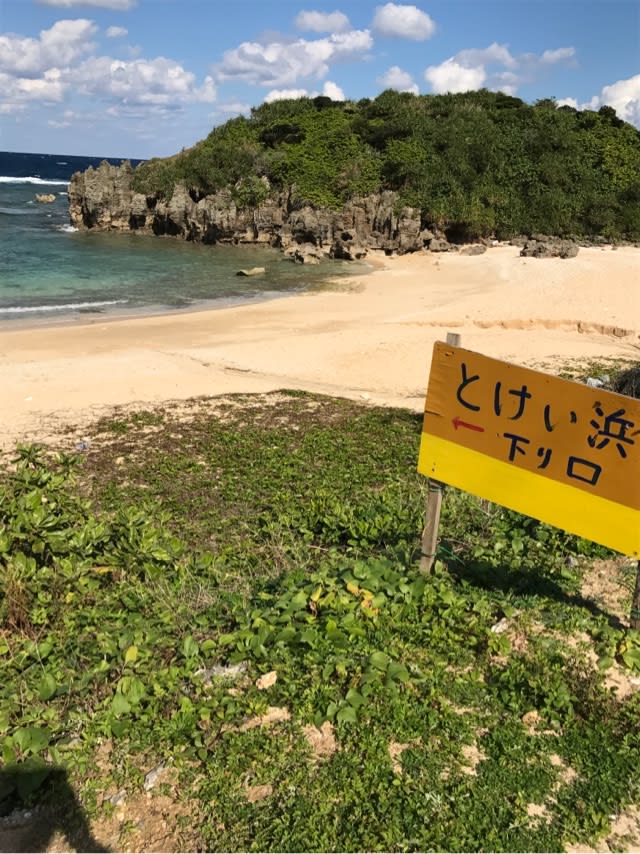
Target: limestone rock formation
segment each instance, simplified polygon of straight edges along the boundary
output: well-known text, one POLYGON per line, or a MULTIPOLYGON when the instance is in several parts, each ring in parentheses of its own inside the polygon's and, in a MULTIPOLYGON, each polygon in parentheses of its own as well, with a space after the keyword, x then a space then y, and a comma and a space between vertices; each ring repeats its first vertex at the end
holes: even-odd
POLYGON ((37 203, 51 203, 55 202, 56 197, 54 193, 48 194, 36 194, 35 199, 37 203))
POLYGON ((425 229, 418 210, 406 207, 399 209, 397 195, 389 191, 350 200, 341 211, 305 206, 299 207, 288 192, 275 193, 255 209, 238 208, 231 190, 224 190, 202 197, 179 182, 175 187, 169 200, 156 195, 148 196, 135 192, 131 186, 133 170, 128 161, 118 167, 104 162, 97 168, 74 174, 69 187, 70 220, 78 228, 145 232, 207 243, 257 243, 291 250, 288 254, 299 263, 313 264, 323 257, 362 259, 369 249, 381 249, 390 252, 406 253, 424 249, 435 236, 425 229))
MULTIPOLYGON (((424 220, 419 209, 400 206, 398 193, 387 191, 350 199, 340 211, 300 204, 290 191, 273 192, 256 208, 238 208, 232 188, 205 195, 178 182, 173 188, 170 197, 137 193, 132 187, 134 171, 128 161, 117 167, 105 161, 97 168, 73 175, 68 190, 71 223, 78 228, 138 232, 173 236, 190 241, 208 243, 259 244, 281 248, 296 263, 313 264, 326 257, 350 260, 362 259, 372 249, 401 254, 415 251, 448 252, 459 249, 454 239, 424 220)), ((533 257, 574 257, 579 250, 576 242, 534 235, 530 238, 514 239, 511 243, 521 246, 521 255, 533 257)), ((466 249, 464 254, 475 254, 484 251, 483 244, 466 249)))
POLYGON ((554 257, 567 258, 571 258, 576 256, 579 250, 578 245, 574 241, 561 239, 539 235, 534 235, 530 240, 526 240, 520 252, 521 257, 548 258, 554 257))

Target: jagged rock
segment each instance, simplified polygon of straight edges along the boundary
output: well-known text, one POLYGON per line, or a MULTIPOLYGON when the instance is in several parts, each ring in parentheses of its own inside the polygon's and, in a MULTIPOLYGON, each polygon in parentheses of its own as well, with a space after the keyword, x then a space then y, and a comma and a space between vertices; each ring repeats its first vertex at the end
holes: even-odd
POLYGON ((557 257, 564 258, 571 258, 576 256, 579 250, 578 246, 574 241, 558 239, 547 237, 542 237, 538 235, 525 243, 520 252, 520 256, 524 257, 545 258, 557 257))
POLYGON ((363 259, 367 254, 367 249, 363 246, 351 243, 347 243, 337 239, 332 245, 329 252, 329 256, 334 259, 346 260, 350 261, 363 259))
POLYGON ((78 228, 107 230, 140 231, 204 243, 249 243, 267 245, 286 250, 300 263, 312 264, 324 256, 352 260, 364 258, 369 249, 382 250, 387 254, 420 251, 427 247, 434 252, 450 251, 456 248, 443 239, 443 235, 425 228, 418 209, 398 206, 398 194, 390 190, 350 199, 340 211, 296 205, 293 191, 274 192, 256 209, 238 208, 233 191, 228 188, 206 196, 182 183, 176 184, 170 197, 137 193, 131 186, 134 171, 127 161, 118 168, 104 161, 100 166, 72 176, 69 188, 70 220, 78 228))
POLYGON ((429 243, 428 247, 430 252, 446 252, 452 250, 452 245, 448 241, 444 239, 434 238, 429 243))
POLYGON ((285 256, 296 263, 312 265, 320 263, 321 259, 328 254, 313 244, 308 243, 303 245, 293 244, 289 246, 284 250, 285 256))
POLYGON ((55 201, 56 197, 54 193, 49 194, 36 194, 35 197, 36 202, 41 203, 52 203, 55 201))
POLYGON ((428 229, 422 229, 419 234, 419 238, 424 248, 428 247, 430 241, 435 238, 435 234, 428 229))
POLYGON ((459 250, 461 255, 470 256, 474 256, 486 253, 487 246, 483 244, 474 244, 472 245, 463 247, 459 250))

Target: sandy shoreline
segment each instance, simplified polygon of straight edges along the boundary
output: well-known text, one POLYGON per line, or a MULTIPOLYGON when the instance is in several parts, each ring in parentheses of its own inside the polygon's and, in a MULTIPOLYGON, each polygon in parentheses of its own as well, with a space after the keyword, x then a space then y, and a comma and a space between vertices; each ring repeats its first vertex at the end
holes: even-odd
POLYGON ((374 272, 339 280, 335 290, 312 292, 259 303, 197 312, 110 320, 94 319, 82 324, 0 330, 0 371, 2 378, 2 406, 0 410, 0 447, 7 449, 17 441, 42 440, 64 425, 84 425, 114 405, 147 404, 196 396, 295 388, 421 410, 423 406, 432 346, 449 331, 461 333, 463 346, 502 359, 553 371, 566 362, 606 358, 640 360, 640 248, 583 248, 575 259, 520 259, 517 246, 497 246, 478 256, 417 254, 389 258, 373 255, 374 272))

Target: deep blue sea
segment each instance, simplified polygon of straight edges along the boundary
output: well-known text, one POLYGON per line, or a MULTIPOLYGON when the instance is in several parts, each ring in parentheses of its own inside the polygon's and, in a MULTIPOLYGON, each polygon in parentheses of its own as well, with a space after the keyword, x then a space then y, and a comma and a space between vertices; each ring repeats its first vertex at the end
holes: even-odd
POLYGON ((167 238, 116 233, 96 233, 76 230, 69 225, 67 186, 72 174, 98 164, 105 159, 118 165, 118 159, 0 152, 0 326, 15 321, 29 322, 77 319, 100 315, 124 315, 194 309, 269 298, 319 285, 329 277, 355 272, 355 266, 339 262, 328 262, 302 269, 275 250, 254 247, 204 246, 167 238), (255 266, 264 266, 267 273, 258 277, 236 277, 237 270, 255 266), (54 203, 36 203, 35 194, 55 193, 54 203))

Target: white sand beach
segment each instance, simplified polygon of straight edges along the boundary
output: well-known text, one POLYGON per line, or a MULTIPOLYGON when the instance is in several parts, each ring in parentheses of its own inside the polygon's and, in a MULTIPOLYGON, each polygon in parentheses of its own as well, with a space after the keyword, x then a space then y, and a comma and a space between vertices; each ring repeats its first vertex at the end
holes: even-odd
POLYGON ((197 396, 294 388, 419 410, 423 407, 433 343, 449 331, 461 333, 463 346, 498 358, 555 372, 568 363, 583 363, 593 359, 640 360, 640 248, 582 248, 575 259, 521 259, 517 246, 499 245, 478 256, 420 253, 398 257, 368 256, 375 268, 370 274, 341 280, 331 289, 249 305, 194 312, 119 319, 94 318, 55 326, 16 329, 6 325, 0 332, 0 373, 2 377, 2 405, 0 409, 0 446, 6 450, 17 441, 42 441, 62 427, 74 425, 79 436, 83 426, 115 405, 145 405, 197 396))

